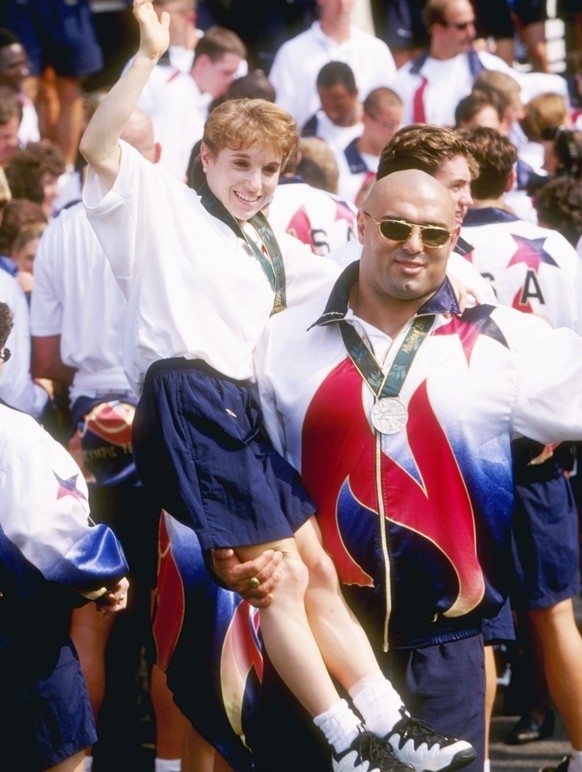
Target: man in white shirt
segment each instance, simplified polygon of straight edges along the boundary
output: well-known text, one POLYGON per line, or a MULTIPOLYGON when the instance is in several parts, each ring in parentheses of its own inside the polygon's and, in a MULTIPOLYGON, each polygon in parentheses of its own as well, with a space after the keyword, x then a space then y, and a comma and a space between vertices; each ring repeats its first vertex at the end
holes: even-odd
POLYGON ((513 75, 514 71, 501 59, 486 52, 477 52, 473 45, 475 35, 475 13, 469 0, 428 0, 424 9, 424 20, 430 34, 430 47, 419 57, 406 63, 399 71, 393 85, 402 98, 405 106, 404 123, 431 123, 448 126, 454 126, 454 110, 459 100, 468 94, 477 75, 484 69, 501 70, 513 75))
POLYGON ((355 0, 318 0, 320 19, 312 24, 310 28, 281 46, 275 56, 269 77, 277 93, 277 103, 289 111, 299 126, 303 126, 306 121, 320 106, 316 86, 317 74, 325 63, 334 60, 347 62, 353 70, 359 92, 364 98, 373 88, 389 84, 396 71, 393 56, 384 42, 352 25, 351 15, 355 0))

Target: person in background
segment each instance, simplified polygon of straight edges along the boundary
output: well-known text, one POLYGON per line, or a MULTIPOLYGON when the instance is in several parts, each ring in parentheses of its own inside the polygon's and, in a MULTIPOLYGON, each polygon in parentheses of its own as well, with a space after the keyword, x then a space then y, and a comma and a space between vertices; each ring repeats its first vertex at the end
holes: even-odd
POLYGON ((363 103, 362 134, 347 145, 338 156, 338 168, 339 172, 338 191, 340 195, 350 202, 355 203, 364 187, 375 178, 381 151, 399 129, 402 122, 403 108, 401 99, 393 90, 385 87, 380 87, 370 92, 363 103))
POLYGON ((455 110, 455 128, 470 128, 476 126, 487 126, 501 131, 501 108, 497 99, 482 92, 472 92, 460 100, 455 110))
MULTIPOLYGON (((526 439, 514 444, 514 471, 516 493, 513 520, 513 548, 515 579, 512 583, 512 606, 519 616, 519 631, 525 649, 532 652, 533 669, 523 681, 531 688, 530 699, 525 701, 523 714, 508 736, 507 742, 515 744, 545 737, 553 732, 554 716, 547 700, 540 702, 546 682, 565 723, 571 744, 570 759, 559 767, 573 771, 582 768, 582 688, 578 664, 582 654, 582 639, 576 625, 572 602, 580 587, 578 537, 578 515, 567 475, 572 465, 571 447, 545 447, 526 439), (543 688, 534 688, 538 680, 543 688)), ((481 128, 462 133, 474 146, 481 175, 472 182, 474 205, 465 218, 464 232, 475 249, 466 257, 492 282, 499 302, 527 313, 541 316, 555 327, 568 327, 580 333, 582 329, 582 266, 575 250, 560 233, 520 220, 504 209, 503 194, 510 185, 517 151, 509 140, 493 130, 481 128), (539 264, 535 267, 531 257, 538 254, 539 264)))
POLYGON ((5 168, 19 148, 20 144, 19 137, 19 132, 22 120, 23 112, 22 104, 17 93, 11 88, 4 86, 0 86, 0 166, 5 168))
POLYGON ((0 86, 5 86, 12 89, 17 93, 22 104, 23 114, 18 134, 20 146, 24 147, 30 142, 36 142, 40 140, 37 111, 32 101, 23 90, 23 84, 29 73, 27 54, 20 39, 9 30, 0 27, 0 86))
MULTIPOLYGON (((2 745, 2 763, 7 769, 81 772, 84 749, 97 739, 85 682, 68 630, 71 610, 91 601, 107 616, 126 607, 129 583, 125 577, 128 568, 121 546, 110 529, 92 522, 87 501, 87 491, 82 474, 69 454, 32 418, 1 403, 0 442, 0 578, 2 613, 0 628, 0 741, 2 745)), ((0 370, 11 359, 6 343, 12 326, 12 313, 6 303, 0 301, 0 370)))
POLYGON ((336 248, 355 238, 356 209, 338 196, 305 183, 301 176, 296 173, 301 154, 299 150, 296 155, 289 160, 282 173, 276 190, 265 213, 274 228, 284 230, 310 246, 315 255, 327 255, 336 248))
POLYGON ((23 227, 16 237, 12 249, 11 257, 17 269, 16 279, 23 290, 29 302, 34 284, 34 263, 41 237, 46 227, 46 223, 39 222, 23 227))
POLYGON ((17 0, 4 0, 0 9, 0 23, 19 37, 27 53, 30 74, 25 84, 25 90, 35 103, 39 116, 41 137, 55 142, 63 153, 68 171, 73 170, 77 160, 79 140, 83 129, 83 108, 81 86, 81 79, 85 76, 99 71, 103 65, 102 53, 96 38, 92 13, 88 0, 30 0, 24 4, 17 0))
POLYGON ((299 146, 300 158, 297 168, 297 172, 305 182, 313 186, 337 195, 338 191, 339 171, 337 162, 333 152, 326 143, 316 138, 301 138, 299 146))
POLYGON ((55 214, 55 203, 59 196, 59 181, 65 170, 65 163, 63 155, 58 146, 47 140, 42 140, 17 151, 5 169, 6 176, 14 199, 25 199, 40 205, 46 217, 51 219, 55 214))
POLYGON ((163 60, 182 72, 188 73, 191 69, 193 62, 195 49, 201 34, 196 27, 197 0, 155 0, 154 5, 158 13, 167 12, 170 18, 169 34, 170 38, 170 44, 163 60))
POLYGON ((317 93, 316 78, 323 65, 330 61, 344 61, 352 68, 359 93, 364 96, 377 86, 389 86, 396 69, 392 55, 386 44, 378 38, 354 26, 350 21, 355 0, 317 0, 319 11, 319 20, 314 22, 309 29, 284 43, 277 51, 271 68, 268 74, 277 94, 277 104, 288 110, 300 128, 318 110, 320 101, 317 93))
POLYGON ((580 180, 571 176, 561 176, 550 180, 535 194, 534 205, 537 211, 539 224, 559 232, 575 247, 582 256, 579 244, 582 234, 582 184, 580 180))
POLYGON ((302 137, 316 137, 326 142, 338 157, 348 144, 362 133, 362 106, 352 69, 348 64, 338 61, 333 61, 325 64, 318 74, 316 84, 321 104, 321 108, 308 119, 301 130, 302 137))
MULTIPOLYGON (((146 494, 137 476, 131 452, 131 428, 136 400, 122 367, 122 333, 126 304, 87 217, 81 201, 54 217, 42 239, 35 266, 35 287, 31 303, 32 371, 35 377, 51 379, 66 395, 66 447, 76 456, 87 481, 90 505, 95 518, 116 530, 128 560, 133 590, 127 613, 120 620, 104 619, 89 605, 72 612, 71 631, 87 681, 95 720, 106 730, 94 754, 97 765, 112 771, 140 765, 140 749, 138 673, 145 662, 149 674, 154 659, 149 613, 156 566, 156 537, 159 509, 146 494)), ((158 162, 162 148, 154 139, 151 121, 143 111, 135 109, 123 130, 122 138, 138 150, 150 163, 158 162)), ((183 722, 178 715, 177 741, 171 742, 170 730, 177 710, 167 706, 164 716, 159 715, 159 751, 172 754, 155 760, 156 772, 166 772, 179 766, 183 722)), ((149 694, 156 710, 158 698, 163 700, 165 683, 154 674, 149 694)), ((93 757, 88 755, 86 769, 93 757)))

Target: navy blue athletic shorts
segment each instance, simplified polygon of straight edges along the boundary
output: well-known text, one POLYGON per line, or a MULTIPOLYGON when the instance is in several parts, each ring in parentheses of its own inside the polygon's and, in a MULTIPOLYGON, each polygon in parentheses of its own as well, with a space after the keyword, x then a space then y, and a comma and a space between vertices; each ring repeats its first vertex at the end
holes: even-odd
POLYGON ((507 599, 495 617, 483 620, 482 628, 482 632, 484 643, 488 645, 501 643, 515 640, 515 628, 512 611, 509 599, 507 599))
POLYGON ((33 645, 31 640, 26 662, 16 654, 7 662, 0 661, 1 684, 0 695, 0 768, 25 772, 39 772, 57 764, 96 742, 97 736, 85 681, 73 644, 69 641, 54 649, 50 646, 50 655, 43 637, 37 635, 33 645))
POLYGON ((380 659, 382 669, 400 695, 412 716, 425 722, 440 733, 469 741, 477 751, 477 759, 464 768, 468 772, 482 772, 485 757, 484 738, 485 716, 485 683, 483 637, 479 635, 422 648, 391 650, 380 659))
POLYGON ((20 38, 27 52, 31 75, 40 75, 47 66, 52 66, 57 75, 67 77, 82 77, 99 71, 103 66, 103 59, 101 49, 97 41, 89 0, 2 0, 0 14, 2 26, 7 27, 20 38))
POLYGON ((523 469, 516 479, 515 490, 516 496, 513 518, 513 542, 512 547, 515 572, 514 586, 511 591, 511 600, 513 608, 519 611, 546 608, 577 594, 580 590, 578 526, 578 517, 571 486, 559 464, 552 464, 551 460, 544 464, 523 469))
POLYGON ((177 358, 155 362, 146 373, 143 394, 138 404, 133 425, 133 448, 138 473, 146 489, 166 511, 195 530, 203 549, 254 545, 289 537, 315 512, 315 506, 302 487, 298 474, 274 449, 263 432, 261 412, 249 385, 222 375, 202 361, 177 358))

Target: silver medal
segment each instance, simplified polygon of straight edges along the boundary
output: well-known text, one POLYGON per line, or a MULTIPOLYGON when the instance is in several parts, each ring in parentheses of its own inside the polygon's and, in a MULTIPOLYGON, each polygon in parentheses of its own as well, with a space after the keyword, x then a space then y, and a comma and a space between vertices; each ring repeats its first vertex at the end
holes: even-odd
POLYGON ((408 412, 406 407, 398 397, 386 397, 378 400, 375 404, 371 412, 371 421, 375 429, 383 434, 396 434, 406 427, 408 416, 408 412))

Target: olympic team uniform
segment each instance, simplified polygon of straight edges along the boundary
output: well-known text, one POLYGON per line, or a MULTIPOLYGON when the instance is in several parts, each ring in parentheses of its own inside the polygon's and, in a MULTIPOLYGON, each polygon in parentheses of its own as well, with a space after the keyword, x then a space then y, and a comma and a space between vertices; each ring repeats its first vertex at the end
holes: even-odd
POLYGON ((91 523, 87 501, 87 489, 81 472, 64 448, 31 418, 0 403, 0 598, 0 741, 2 745, 2 765, 7 769, 47 769, 97 741, 93 717, 82 672, 68 632, 71 610, 88 598, 96 599, 129 571, 121 547, 109 527, 91 523))
MULTIPOLYGON (((465 257, 491 283, 500 304, 512 307, 524 313, 542 317, 553 327, 566 327, 582 333, 582 263, 574 247, 559 233, 516 218, 502 209, 489 207, 470 209, 464 220, 463 234, 474 248, 465 257)), ((577 594, 580 586, 578 532, 578 516, 569 481, 564 477, 564 469, 571 468, 570 446, 560 446, 545 463, 529 464, 543 450, 538 444, 522 440, 514 445, 514 472, 516 487, 513 552, 516 575, 512 589, 512 605, 517 609, 544 608, 577 594)))
POLYGON ((568 327, 582 334, 582 262, 576 251, 560 233, 517 218, 513 214, 498 208, 471 208, 464 219, 462 233, 472 248, 465 257, 491 284, 500 304, 510 306, 520 311, 541 316, 554 327, 568 327))
POLYGON ((355 204, 358 196, 366 184, 375 179, 380 157, 360 152, 357 145, 358 139, 356 138, 346 146, 338 157, 338 169, 339 173, 338 186, 338 193, 347 200, 355 204))
POLYGON ((304 183, 300 177, 281 177, 269 207, 268 220, 275 229, 285 231, 309 246, 316 255, 326 255, 347 242, 357 238, 357 211, 351 204, 337 196, 304 183))
POLYGON ((467 53, 460 53, 453 57, 442 60, 431 57, 428 51, 399 68, 391 86, 401 97, 404 107, 403 123, 429 123, 444 126, 455 126, 455 110, 459 101, 470 92, 476 77, 483 69, 500 70, 515 78, 516 74, 502 59, 486 52, 478 52, 472 49, 467 53))
POLYGON ((513 484, 511 469, 511 440, 518 434, 545 443, 582 437, 582 340, 568 329, 552 330, 544 321, 503 307, 478 306, 457 317, 458 307, 447 281, 416 315, 435 315, 402 384, 400 399, 408 411, 408 421, 396 434, 381 434, 370 424, 374 396, 347 352, 338 323, 343 320, 358 331, 386 372, 408 331, 406 327, 394 340, 354 315, 348 307, 349 292, 358 275, 357 262, 344 270, 328 298, 308 303, 271 321, 257 349, 257 373, 266 425, 275 446, 299 472, 316 505, 325 548, 333 558, 350 605, 364 625, 388 673, 414 714, 446 733, 464 737, 483 753, 483 708, 482 649, 469 643, 480 631, 483 618, 496 615, 507 593, 513 484), (392 668, 408 654, 432 662, 443 645, 452 657, 437 680, 427 666, 416 670, 404 684, 392 668), (392 654, 379 651, 387 631, 392 654), (468 645, 475 659, 473 666, 463 652, 468 645))
POLYGON ((316 77, 323 65, 331 61, 343 61, 352 68, 362 100, 376 87, 389 85, 396 71, 393 57, 387 45, 381 40, 355 26, 351 26, 349 39, 339 45, 323 32, 319 21, 314 21, 310 28, 283 44, 276 53, 268 76, 276 92, 277 104, 289 111, 300 128, 320 108, 320 102, 316 86, 316 77))
POLYGON ((441 60, 433 58, 428 51, 399 68, 391 86, 402 98, 404 106, 403 123, 432 123, 438 125, 455 126, 455 109, 461 99, 469 93, 477 76, 485 69, 501 71, 509 75, 520 84, 522 91, 522 99, 525 103, 538 94, 546 91, 557 92, 567 98, 567 87, 564 79, 551 73, 519 73, 498 57, 485 51, 478 52, 474 48, 465 53, 460 53, 447 59, 441 60))

